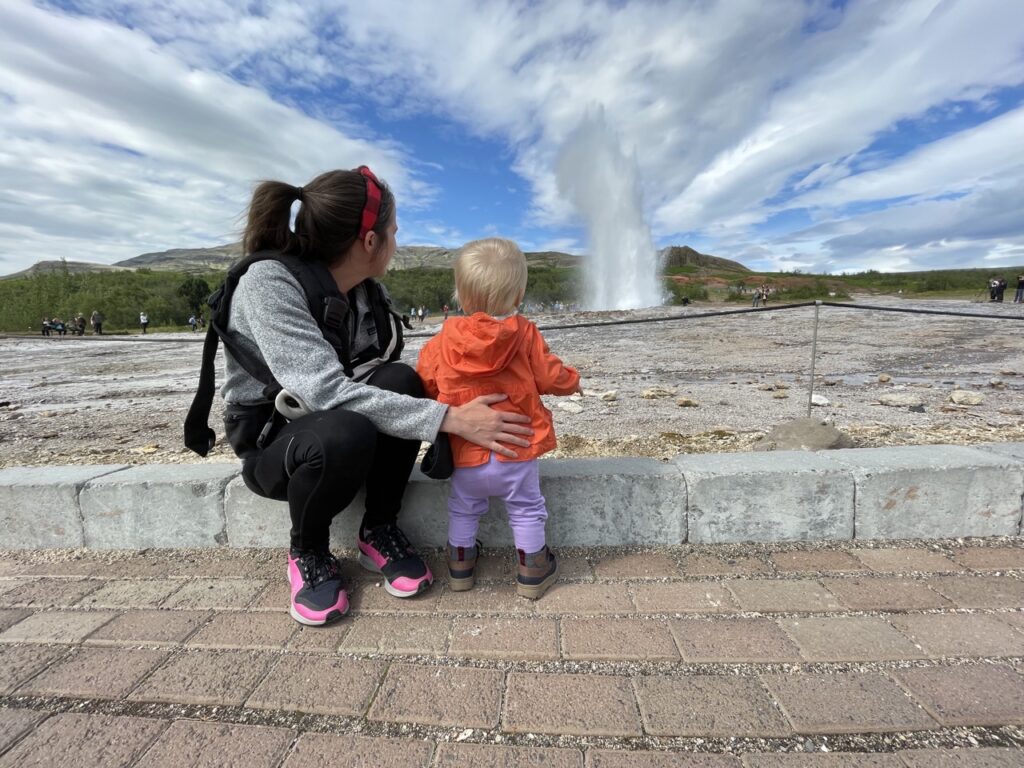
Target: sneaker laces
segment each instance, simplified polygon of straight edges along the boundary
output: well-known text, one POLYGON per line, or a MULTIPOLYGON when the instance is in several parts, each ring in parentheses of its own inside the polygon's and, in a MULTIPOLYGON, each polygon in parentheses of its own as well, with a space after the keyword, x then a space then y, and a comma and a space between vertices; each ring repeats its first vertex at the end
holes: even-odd
POLYGON ((393 524, 385 524, 365 531, 365 541, 370 544, 389 562, 395 562, 403 560, 414 552, 412 546, 399 527, 393 524))
POLYGON ((325 581, 340 576, 340 562, 328 551, 310 551, 302 552, 297 559, 300 570, 307 586, 314 588, 325 581))

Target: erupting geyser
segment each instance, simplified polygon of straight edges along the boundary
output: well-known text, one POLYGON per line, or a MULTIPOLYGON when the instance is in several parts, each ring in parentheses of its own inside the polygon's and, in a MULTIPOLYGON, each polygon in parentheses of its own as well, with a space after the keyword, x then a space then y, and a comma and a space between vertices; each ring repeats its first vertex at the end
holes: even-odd
POLYGON ((558 158, 557 175, 559 189, 573 204, 586 223, 590 251, 584 263, 585 287, 585 307, 592 310, 635 309, 663 304, 663 298, 657 275, 658 258, 649 229, 642 215, 639 176, 635 161, 623 155, 618 138, 605 122, 603 110, 587 114, 565 143, 558 158))

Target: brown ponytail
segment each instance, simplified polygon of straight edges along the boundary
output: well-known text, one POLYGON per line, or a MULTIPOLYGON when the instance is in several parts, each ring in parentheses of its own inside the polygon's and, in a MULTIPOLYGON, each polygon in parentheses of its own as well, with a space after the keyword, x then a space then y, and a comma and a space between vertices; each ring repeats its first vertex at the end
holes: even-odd
MULTIPOLYGON (((358 237, 364 207, 367 201, 367 184, 374 184, 356 170, 333 170, 320 175, 304 186, 297 187, 278 181, 263 181, 256 187, 248 210, 247 223, 243 237, 244 253, 249 254, 263 250, 278 250, 308 260, 334 264, 341 260, 358 237), (300 201, 293 232, 289 227, 290 209, 295 200, 300 201)), ((381 200, 376 224, 372 229, 380 236, 382 245, 387 241, 386 229, 394 221, 395 205, 393 194, 384 182, 379 182, 381 200)))

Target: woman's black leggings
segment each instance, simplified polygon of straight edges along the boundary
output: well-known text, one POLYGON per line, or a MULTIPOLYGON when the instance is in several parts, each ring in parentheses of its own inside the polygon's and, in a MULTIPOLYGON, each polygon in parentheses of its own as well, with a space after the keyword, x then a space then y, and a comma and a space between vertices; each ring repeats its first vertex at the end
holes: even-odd
MULTIPOLYGON (((367 417, 350 411, 335 409, 311 414, 285 424, 246 470, 268 497, 288 501, 292 521, 291 546, 302 549, 324 549, 328 547, 330 524, 335 515, 350 504, 365 483, 366 500, 362 526, 369 528, 396 520, 420 444, 419 440, 404 440, 379 432, 367 417)), ((422 383, 414 370, 404 363, 387 363, 380 367, 365 381, 379 388, 416 397, 424 397, 422 383)))

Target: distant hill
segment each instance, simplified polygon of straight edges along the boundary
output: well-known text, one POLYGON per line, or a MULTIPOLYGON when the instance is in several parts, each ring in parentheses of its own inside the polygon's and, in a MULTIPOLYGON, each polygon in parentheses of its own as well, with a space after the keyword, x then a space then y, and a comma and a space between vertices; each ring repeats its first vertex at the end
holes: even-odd
POLYGON ((688 246, 670 246, 658 252, 662 259, 662 265, 665 270, 687 266, 696 266, 700 268, 717 271, 751 272, 748 268, 738 262, 719 257, 703 254, 688 246))
MULTIPOLYGON (((242 255, 241 242, 211 247, 192 249, 175 249, 144 254, 108 265, 85 262, 41 261, 26 270, 0 278, 4 279, 66 269, 72 273, 111 271, 143 268, 158 271, 172 271, 196 274, 225 270, 242 255)), ((390 269, 401 270, 420 268, 433 269, 450 269, 457 250, 426 246, 399 246, 390 269)), ((708 270, 750 272, 747 268, 737 262, 701 253, 687 246, 671 246, 659 252, 665 268, 692 265, 708 270)), ((526 252, 527 262, 533 266, 562 267, 579 267, 584 259, 580 256, 556 251, 526 252)))

